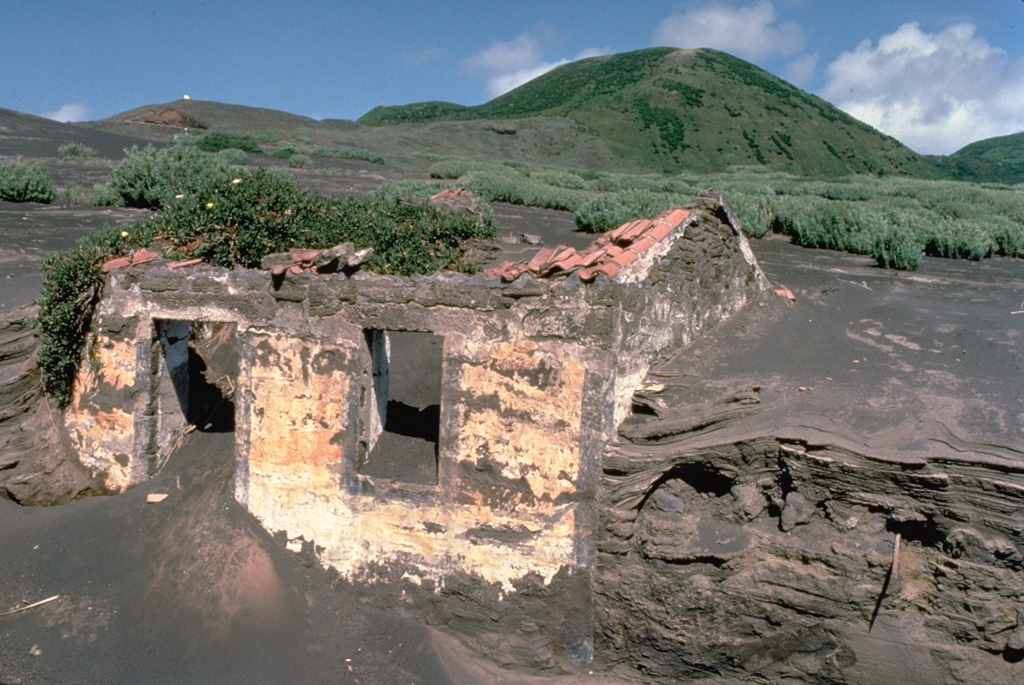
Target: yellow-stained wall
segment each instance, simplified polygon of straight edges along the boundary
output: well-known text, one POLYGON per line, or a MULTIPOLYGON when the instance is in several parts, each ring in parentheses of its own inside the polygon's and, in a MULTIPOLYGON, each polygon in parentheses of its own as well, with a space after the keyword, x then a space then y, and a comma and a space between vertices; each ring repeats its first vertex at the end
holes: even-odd
POLYGON ((548 582, 561 569, 576 565, 577 505, 572 496, 579 471, 581 411, 586 368, 558 346, 524 342, 475 343, 470 358, 453 356, 446 344, 445 365, 458 381, 443 390, 442 404, 453 412, 442 433, 437 487, 379 481, 353 473, 360 385, 365 382, 364 353, 355 343, 331 346, 319 341, 258 333, 243 346, 241 411, 237 497, 271 532, 283 531, 293 549, 311 541, 321 561, 351 580, 366 579, 372 567, 395 566, 416 583, 428 578, 438 582, 451 571, 463 571, 510 589, 513 581, 534 572, 548 582))
POLYGON ((136 397, 138 340, 133 336, 128 339, 111 336, 102 330, 94 335, 90 343, 94 356, 84 361, 76 380, 72 400, 65 414, 65 423, 72 445, 79 455, 82 464, 112 492, 119 492, 146 480, 150 475, 147 460, 137 447, 136 412, 142 409, 138 402, 147 399, 136 397))

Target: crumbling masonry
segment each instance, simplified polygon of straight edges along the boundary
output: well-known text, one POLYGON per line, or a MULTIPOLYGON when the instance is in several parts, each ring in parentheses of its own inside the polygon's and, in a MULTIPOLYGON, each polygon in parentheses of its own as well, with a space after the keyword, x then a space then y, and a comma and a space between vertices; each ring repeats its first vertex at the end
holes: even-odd
POLYGON ((269 530, 386 602, 409 604, 424 617, 474 635, 480 642, 501 635, 509 661, 543 664, 588 661, 593 651, 591 589, 599 515, 596 498, 603 450, 630 409, 634 391, 658 356, 683 346, 745 305, 768 286, 727 204, 708 195, 689 207, 627 224, 581 252, 565 248, 541 250, 533 259, 471 276, 449 272, 409 278, 360 273, 317 274, 295 268, 273 280, 268 272, 195 265, 174 269, 163 261, 111 271, 95 321, 95 363, 84 365, 66 423, 78 456, 116 492, 144 481, 158 471, 176 437, 190 424, 208 427, 217 421, 233 422, 236 433, 235 497, 269 530), (435 394, 418 404, 396 394, 409 377, 435 394), (233 399, 234 415, 217 417, 218 405, 233 399))

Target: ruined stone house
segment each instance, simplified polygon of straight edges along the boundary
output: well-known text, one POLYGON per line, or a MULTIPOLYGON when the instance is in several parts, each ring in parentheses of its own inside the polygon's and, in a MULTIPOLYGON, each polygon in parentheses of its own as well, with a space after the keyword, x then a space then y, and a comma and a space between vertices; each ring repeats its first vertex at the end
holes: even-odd
POLYGON ((95 320, 95 364, 84 365, 65 424, 81 461, 116 492, 140 483, 155 474, 186 427, 235 429, 236 441, 235 496, 267 529, 389 604, 411 606, 426 618, 476 636, 494 635, 511 661, 539 664, 587 662, 593 651, 592 585, 599 520, 597 492, 603 451, 631 409, 632 396, 655 359, 690 342, 757 296, 768 286, 727 204, 707 195, 689 207, 625 224, 583 249, 543 248, 522 263, 507 262, 477 275, 441 273, 406 278, 361 272, 315 273, 297 263, 274 278, 264 270, 224 269, 203 264, 173 265, 160 261, 110 271, 95 320))

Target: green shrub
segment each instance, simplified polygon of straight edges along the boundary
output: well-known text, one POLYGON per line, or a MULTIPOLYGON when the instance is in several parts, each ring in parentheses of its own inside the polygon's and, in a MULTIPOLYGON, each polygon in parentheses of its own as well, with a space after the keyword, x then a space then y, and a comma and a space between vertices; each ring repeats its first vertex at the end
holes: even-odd
POLYGON ((892 227, 875 237, 872 254, 878 265, 884 268, 893 268, 903 270, 916 270, 920 265, 924 256, 924 246, 918 237, 911 232, 892 227))
POLYGON ((429 168, 429 174, 431 178, 446 179, 457 179, 465 174, 469 172, 474 163, 467 160, 460 159, 448 158, 436 162, 429 168))
POLYGON ((646 190, 629 190, 621 192, 604 194, 586 201, 574 212, 574 219, 577 226, 582 230, 594 233, 604 232, 617 227, 628 221, 644 217, 650 217, 669 208, 689 202, 693 197, 681 198, 664 193, 657 193, 646 190))
POLYGON ((159 149, 148 145, 141 150, 134 146, 126 154, 125 158, 111 171, 110 188, 121 196, 127 206, 150 208, 160 208, 177 194, 200 192, 207 185, 221 185, 239 174, 239 169, 216 155, 210 154, 190 146, 159 149))
POLYGON ((194 144, 198 149, 208 152, 217 152, 227 149, 239 149, 252 154, 261 155, 265 153, 251 135, 214 130, 207 133, 196 140, 194 144))
POLYGON ((305 154, 305 148, 293 143, 287 143, 272 153, 273 157, 286 160, 290 159, 293 155, 300 154, 305 154))
POLYGON ((42 262, 44 277, 37 322, 40 334, 39 362, 44 389, 63 407, 71 401, 74 380, 82 360, 82 351, 89 329, 102 282, 101 262, 107 254, 124 254, 132 248, 151 241, 151 235, 144 230, 136 229, 132 231, 109 226, 81 240, 75 248, 48 256, 42 262))
POLYGON ((739 218, 744 232, 748 237, 760 238, 773 229, 776 220, 775 211, 776 202, 774 194, 749 193, 743 192, 725 192, 725 196, 739 218))
POLYGON ((564 188, 583 190, 588 188, 589 184, 579 175, 568 170, 552 169, 540 169, 529 172, 529 177, 535 180, 548 185, 564 188))
POLYGON ((121 207, 125 206, 124 200, 120 193, 114 191, 108 183, 98 183, 93 185, 89 198, 89 203, 98 206, 112 206, 121 207))
POLYGON ((925 246, 926 254, 947 258, 977 260, 988 257, 998 249, 995 239, 989 234, 988 223, 970 218, 937 220, 929 232, 925 246))
POLYGON ((230 165, 241 166, 245 165, 247 163, 248 159, 247 153, 243 150, 236 148, 226 148, 216 153, 218 157, 230 165))
POLYGON ((59 146, 57 152, 59 157, 62 161, 85 160, 96 158, 98 156, 95 150, 81 143, 71 142, 59 146))
POLYGON ((362 160, 377 164, 385 164, 384 158, 380 155, 367 150, 355 147, 342 145, 332 147, 326 146, 319 146, 312 149, 309 153, 311 156, 328 158, 362 160))
POLYGON ((1002 255, 1010 257, 1024 257, 1024 225, 1016 223, 1004 217, 998 217, 992 221, 991 234, 997 245, 997 252, 1002 255))
POLYGON ((291 168, 310 168, 313 166, 312 159, 310 156, 304 153, 292 154, 288 159, 288 166, 291 168))
POLYGON ((594 194, 586 191, 552 187, 542 182, 527 177, 509 167, 477 170, 467 173, 459 178, 459 183, 482 199, 489 202, 497 201, 534 207, 560 210, 573 211, 594 194))
POLYGON ((12 160, 0 160, 0 200, 5 200, 13 202, 29 202, 50 203, 56 198, 56 188, 42 163, 31 163, 23 161, 20 157, 12 160))

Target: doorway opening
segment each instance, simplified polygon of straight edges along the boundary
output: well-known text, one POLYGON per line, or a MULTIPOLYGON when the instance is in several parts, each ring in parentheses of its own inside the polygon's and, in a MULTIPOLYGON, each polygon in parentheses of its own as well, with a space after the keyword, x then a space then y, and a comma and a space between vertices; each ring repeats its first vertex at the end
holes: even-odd
POLYGON ((202 432, 233 432, 235 427, 234 395, 239 372, 236 323, 176 320, 154 320, 154 333, 160 347, 158 393, 158 411, 163 425, 158 429, 162 433, 173 429, 171 424, 182 421, 202 432), (170 416, 178 412, 179 419, 175 422, 170 416))
POLYGON ((358 472, 365 475, 416 484, 436 485, 440 417, 443 338, 431 333, 374 329, 363 329, 369 358, 369 372, 365 390, 362 415, 363 421, 358 472))

